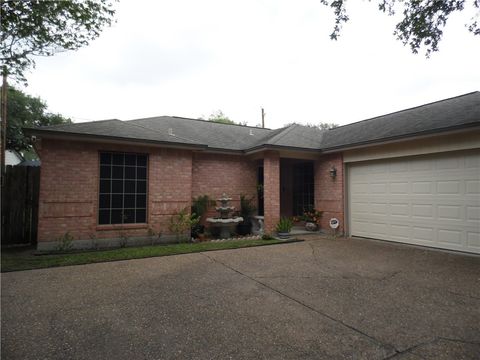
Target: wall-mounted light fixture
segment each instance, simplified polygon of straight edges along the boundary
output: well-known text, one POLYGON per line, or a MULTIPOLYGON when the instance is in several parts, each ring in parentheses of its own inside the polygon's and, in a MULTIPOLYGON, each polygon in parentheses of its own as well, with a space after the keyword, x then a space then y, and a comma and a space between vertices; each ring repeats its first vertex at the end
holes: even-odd
POLYGON ((329 171, 329 173, 332 179, 335 179, 337 174, 337 170, 333 165, 329 171))

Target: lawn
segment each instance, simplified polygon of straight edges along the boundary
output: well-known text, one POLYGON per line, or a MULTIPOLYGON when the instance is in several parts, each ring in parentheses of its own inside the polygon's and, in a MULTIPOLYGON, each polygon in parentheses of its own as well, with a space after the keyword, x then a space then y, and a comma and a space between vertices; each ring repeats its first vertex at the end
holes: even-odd
POLYGON ((1 260, 1 271, 4 272, 35 269, 63 266, 86 264, 104 262, 155 257, 199 252, 216 250, 233 249, 276 244, 290 242, 282 240, 240 240, 221 242, 188 243, 137 247, 132 247, 98 251, 83 252, 67 254, 43 255, 36 255, 31 251, 10 251, 12 250, 2 251, 1 260))

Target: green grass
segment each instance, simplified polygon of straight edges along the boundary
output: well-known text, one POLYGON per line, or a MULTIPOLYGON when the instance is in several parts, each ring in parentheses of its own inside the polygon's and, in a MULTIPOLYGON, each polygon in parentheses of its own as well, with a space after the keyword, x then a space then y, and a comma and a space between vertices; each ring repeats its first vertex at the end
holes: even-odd
POLYGON ((38 255, 34 255, 32 251, 2 251, 1 260, 1 271, 4 272, 35 269, 63 266, 86 264, 113 261, 135 259, 191 253, 216 250, 233 249, 284 243, 289 241, 273 240, 241 240, 222 242, 213 242, 191 243, 124 248, 109 250, 96 251, 66 254, 38 255))

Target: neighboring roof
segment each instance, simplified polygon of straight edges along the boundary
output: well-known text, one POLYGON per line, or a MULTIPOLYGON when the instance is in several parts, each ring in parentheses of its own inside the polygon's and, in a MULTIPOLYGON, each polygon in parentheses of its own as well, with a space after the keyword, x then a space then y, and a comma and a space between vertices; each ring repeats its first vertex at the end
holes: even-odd
POLYGON ((322 150, 336 149, 358 145, 422 135, 480 125, 480 92, 476 91, 471 93, 431 103, 346 125, 329 130, 324 135, 321 146, 322 150))
POLYGON ((5 165, 17 165, 21 163, 24 159, 22 155, 18 152, 15 150, 8 149, 6 150, 5 151, 5 165))
POLYGON ((81 136, 116 139, 141 142, 167 144, 177 146, 199 147, 205 149, 238 152, 248 152, 263 148, 292 148, 296 149, 332 151, 349 147, 422 135, 480 125, 480 93, 479 91, 381 116, 328 130, 320 130, 316 128, 295 124, 275 130, 238 125, 218 123, 204 120, 165 116, 123 121, 117 119, 82 123, 57 125, 24 130, 29 134, 48 134, 81 136))

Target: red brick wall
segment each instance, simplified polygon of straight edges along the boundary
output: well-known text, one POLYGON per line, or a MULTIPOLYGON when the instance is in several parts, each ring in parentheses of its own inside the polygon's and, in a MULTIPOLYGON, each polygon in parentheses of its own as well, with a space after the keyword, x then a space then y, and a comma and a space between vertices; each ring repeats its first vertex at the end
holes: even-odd
POLYGON ((315 162, 314 168, 315 184, 315 207, 319 210, 324 211, 321 224, 322 229, 330 232, 329 221, 332 217, 336 217, 340 222, 340 224, 338 232, 344 232, 344 184, 343 163, 343 159, 341 154, 324 155, 315 162), (330 175, 330 170, 334 166, 338 172, 336 178, 332 179, 330 175))
MULTIPOLYGON (((255 162, 243 156, 217 154, 195 153, 193 157, 192 180, 192 197, 207 195, 212 199, 218 199, 224 192, 233 199, 230 205, 235 206, 236 210, 240 210, 240 195, 243 194, 256 199, 256 174, 257 168, 255 162)), ((212 207, 207 215, 211 216, 218 215, 212 207)))
POLYGON ((280 160, 278 152, 268 151, 264 153, 264 200, 265 232, 269 233, 273 233, 280 218, 280 160))
POLYGON ((75 240, 87 240, 94 236, 98 238, 118 238, 121 230, 126 236, 147 236, 149 226, 156 231, 168 232, 168 222, 172 214, 182 208, 190 205, 192 177, 192 156, 190 151, 186 151, 135 146, 105 145, 95 143, 54 141, 43 139, 39 153, 42 162, 41 171, 38 234, 38 241, 54 241, 69 231, 75 240), (149 154, 148 195, 148 225, 137 224, 123 225, 97 225, 99 173, 99 151, 119 151, 143 153, 149 154))
MULTIPOLYGON (((215 200, 224 192, 234 199, 232 205, 239 209, 239 199, 241 194, 256 196, 256 178, 257 164, 252 160, 243 156, 199 153, 183 150, 137 146, 104 145, 95 143, 43 140, 39 151, 42 162, 41 172, 38 241, 54 241, 69 231, 75 239, 106 238, 120 237, 120 231, 127 236, 144 236, 148 234, 148 228, 168 234, 168 222, 173 214, 184 207, 189 209, 192 197, 206 194, 215 200), (143 153, 149 154, 148 195, 148 224, 106 225, 98 226, 99 151, 119 151, 143 153)), ((330 217, 337 217, 341 223, 341 232, 344 228, 343 167, 341 155, 323 156, 315 162, 315 207, 324 211, 322 226, 326 230, 330 217), (337 176, 335 180, 330 179, 329 171, 333 164, 337 170, 337 176)), ((265 228, 267 232, 273 232, 280 217, 280 160, 278 152, 270 151, 264 153, 264 168, 265 228)))

